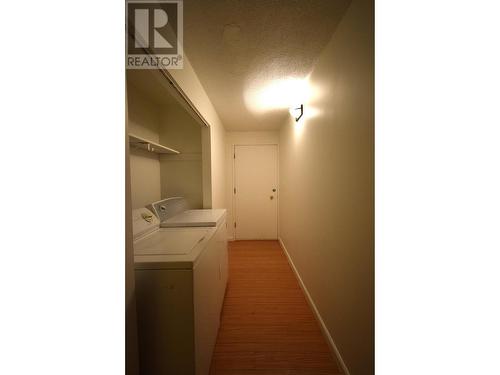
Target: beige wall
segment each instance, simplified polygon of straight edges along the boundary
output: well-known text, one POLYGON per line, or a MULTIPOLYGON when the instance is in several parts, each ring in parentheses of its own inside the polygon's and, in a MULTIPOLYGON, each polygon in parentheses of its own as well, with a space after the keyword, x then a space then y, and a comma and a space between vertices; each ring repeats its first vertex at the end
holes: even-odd
POLYGON ((160 143, 165 144, 179 151, 181 154, 175 155, 164 154, 160 156, 161 181, 161 196, 164 198, 175 196, 181 196, 185 197, 190 208, 203 208, 202 165, 202 126, 189 115, 182 106, 176 105, 164 110, 161 118, 160 139, 160 143))
POLYGON ((226 132, 226 144, 225 156, 226 164, 226 191, 227 213, 227 218, 228 228, 227 233, 230 240, 234 240, 234 233, 233 200, 233 153, 234 145, 247 145, 270 144, 279 144, 279 131, 253 131, 251 132, 226 132))
POLYGON ((313 300, 351 375, 366 375, 374 373, 374 87, 373 3, 354 0, 327 46, 321 55, 310 77, 311 86, 318 95, 305 104, 305 112, 310 114, 298 125, 291 119, 280 129, 280 183, 279 226, 280 236, 313 300))
POLYGON ((226 208, 225 189, 225 129, 217 113, 189 62, 188 58, 184 54, 184 68, 169 71, 172 76, 210 125, 210 133, 203 132, 202 138, 209 138, 210 150, 209 155, 206 147, 203 151, 203 164, 208 163, 203 168, 204 203, 207 208, 226 208), (212 193, 206 193, 207 190, 212 193))
MULTIPOLYGON (((133 209, 143 207, 150 203, 161 199, 160 180, 160 163, 158 155, 141 150, 130 148, 130 155, 131 204, 133 209)), ((159 142, 159 136, 160 114, 158 106, 147 100, 139 90, 130 85, 127 92, 128 98, 128 122, 129 132, 156 142, 159 142)))

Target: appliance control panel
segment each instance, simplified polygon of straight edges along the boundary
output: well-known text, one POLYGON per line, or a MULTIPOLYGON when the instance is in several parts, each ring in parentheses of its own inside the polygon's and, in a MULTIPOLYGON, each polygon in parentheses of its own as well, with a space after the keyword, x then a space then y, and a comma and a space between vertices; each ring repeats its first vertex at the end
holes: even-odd
POLYGON ((153 203, 147 207, 159 218, 161 223, 169 218, 187 210, 188 208, 187 202, 185 198, 181 197, 172 197, 170 198, 164 199, 153 203))

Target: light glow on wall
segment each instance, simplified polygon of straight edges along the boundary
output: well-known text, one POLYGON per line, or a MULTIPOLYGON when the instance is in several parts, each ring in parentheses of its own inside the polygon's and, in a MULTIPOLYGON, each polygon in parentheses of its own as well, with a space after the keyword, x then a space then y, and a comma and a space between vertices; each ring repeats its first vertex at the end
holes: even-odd
POLYGON ((260 113, 268 111, 288 109, 292 106, 298 103, 304 103, 311 95, 312 91, 308 83, 308 79, 289 78, 285 79, 275 80, 262 86, 255 84, 246 90, 244 96, 245 103, 248 109, 255 113, 260 113))
POLYGON ((247 87, 244 94, 244 98, 247 108, 255 114, 259 114, 271 111, 281 111, 285 114, 287 110, 290 114, 290 120, 293 127, 295 138, 297 142, 304 132, 308 120, 322 115, 322 113, 315 104, 321 96, 321 88, 316 85, 311 84, 310 77, 308 76, 304 78, 291 78, 271 80, 266 82, 256 79, 251 82, 247 87), (296 119, 301 111, 296 109, 303 105, 303 114, 297 122, 296 119))

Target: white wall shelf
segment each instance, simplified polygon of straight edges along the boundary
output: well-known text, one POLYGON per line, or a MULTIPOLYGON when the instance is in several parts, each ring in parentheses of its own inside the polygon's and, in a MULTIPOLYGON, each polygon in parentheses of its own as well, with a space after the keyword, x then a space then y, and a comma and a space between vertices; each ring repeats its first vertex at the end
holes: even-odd
POLYGON ((133 134, 129 133, 129 140, 130 146, 141 149, 151 152, 162 154, 180 154, 180 152, 176 150, 151 141, 133 134))

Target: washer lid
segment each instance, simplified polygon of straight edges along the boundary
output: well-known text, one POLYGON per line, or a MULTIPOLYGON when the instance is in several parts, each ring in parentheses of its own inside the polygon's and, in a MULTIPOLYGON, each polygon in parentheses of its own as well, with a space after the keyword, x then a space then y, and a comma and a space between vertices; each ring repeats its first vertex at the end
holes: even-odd
POLYGON ((164 228, 173 227, 214 227, 218 225, 223 219, 225 217, 226 211, 225 209, 199 209, 195 210, 188 210, 174 216, 166 220, 161 222, 160 226, 164 228))
POLYGON ((189 254, 205 237, 210 230, 201 228, 197 229, 181 228, 177 229, 161 229, 141 239, 134 244, 134 251, 135 255, 182 255, 189 254))

